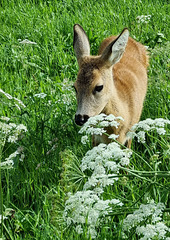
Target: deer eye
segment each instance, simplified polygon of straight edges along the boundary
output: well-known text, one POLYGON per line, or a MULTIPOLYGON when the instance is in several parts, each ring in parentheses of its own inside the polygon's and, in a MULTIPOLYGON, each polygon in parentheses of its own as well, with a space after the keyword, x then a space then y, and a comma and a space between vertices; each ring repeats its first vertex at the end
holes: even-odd
POLYGON ((103 85, 98 85, 100 86, 96 86, 94 90, 94 92, 98 92, 102 91, 103 87, 103 85))

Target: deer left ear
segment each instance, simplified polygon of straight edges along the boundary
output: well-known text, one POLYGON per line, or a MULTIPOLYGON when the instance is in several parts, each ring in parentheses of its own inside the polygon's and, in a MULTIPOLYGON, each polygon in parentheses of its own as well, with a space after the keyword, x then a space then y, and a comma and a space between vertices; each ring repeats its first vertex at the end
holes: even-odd
POLYGON ((102 54, 101 58, 106 62, 108 62, 111 67, 114 63, 115 64, 120 61, 121 57, 122 57, 126 47, 128 41, 129 33, 128 29, 126 27, 119 36, 113 41, 108 45, 102 54))
POLYGON ((89 56, 90 54, 90 46, 88 38, 84 30, 79 24, 75 24, 74 27, 74 34, 73 45, 76 57, 78 61, 78 62, 80 66, 81 59, 85 56, 89 56))

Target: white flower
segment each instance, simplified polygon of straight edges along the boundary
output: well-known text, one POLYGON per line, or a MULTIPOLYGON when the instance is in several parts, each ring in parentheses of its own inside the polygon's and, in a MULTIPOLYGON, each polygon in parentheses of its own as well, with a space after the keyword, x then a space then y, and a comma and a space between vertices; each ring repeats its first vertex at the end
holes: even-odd
POLYGON ((89 142, 88 137, 87 135, 81 137, 81 143, 83 144, 87 144, 85 143, 89 142))
POLYGON ((92 117, 90 117, 86 123, 83 126, 80 130, 79 133, 84 133, 92 135, 101 135, 107 132, 106 131, 104 128, 106 127, 106 128, 110 126, 113 127, 118 128, 119 124, 118 120, 119 121, 123 121, 123 118, 119 117, 116 117, 112 115, 108 115, 108 116, 102 113, 102 114, 92 117))
POLYGON ((63 216, 67 223, 67 225, 71 225, 71 223, 76 224, 76 232, 81 235, 83 227, 85 223, 88 228, 88 233, 91 237, 92 239, 96 237, 97 232, 96 229, 99 225, 103 218, 103 216, 107 215, 110 210, 111 210, 111 205, 109 204, 121 205, 120 201, 116 199, 108 200, 104 200, 100 199, 100 196, 103 191, 101 191, 101 189, 96 188, 96 191, 86 190, 88 191, 79 191, 77 192, 73 195, 69 194, 69 197, 65 204, 65 208, 63 216))
POLYGON ((93 171, 91 175, 85 185, 85 189, 89 189, 98 185, 100 185, 100 187, 104 187, 110 185, 111 185, 119 178, 113 178, 115 177, 110 178, 109 174, 108 176, 109 171, 112 171, 112 177, 114 173, 118 174, 119 172, 119 167, 122 166, 128 165, 130 161, 129 158, 130 158, 132 153, 131 150, 127 149, 121 149, 118 143, 113 142, 107 145, 105 144, 100 144, 92 149, 93 150, 89 150, 83 158, 80 167, 83 172, 86 170, 91 170, 93 171))
POLYGON ((16 126, 16 130, 21 132, 22 131, 27 132, 27 129, 25 125, 21 124, 20 124, 16 126))
POLYGON ((42 93, 37 93, 39 94, 35 94, 34 97, 40 98, 44 99, 47 95, 48 94, 42 93))
MULTIPOLYGON (((83 229, 82 229, 81 225, 77 225, 76 228, 76 232, 79 234, 83 233, 83 229)), ((70 224, 69 223, 69 225, 70 225, 70 224)))
POLYGON ((166 132, 164 128, 164 127, 166 124, 170 124, 170 120, 160 118, 153 120, 149 118, 148 119, 141 121, 133 126, 131 129, 131 131, 127 133, 127 137, 132 138, 137 137, 139 143, 140 142, 145 143, 145 132, 156 130, 159 135, 164 135, 166 132))
POLYGON ((139 225, 140 222, 144 220, 149 216, 154 216, 154 218, 160 216, 161 216, 162 212, 165 207, 163 203, 158 203, 157 205, 154 203, 150 203, 145 205, 143 204, 140 205, 139 210, 134 211, 134 213, 133 214, 129 214, 124 221, 124 228, 125 230, 129 230, 133 227, 139 225))
POLYGON ((158 222, 154 225, 152 224, 148 224, 145 226, 138 226, 136 229, 136 233, 139 235, 143 235, 143 237, 139 239, 148 240, 155 238, 153 237, 158 237, 158 239, 165 239, 166 236, 165 236, 168 231, 169 233, 169 230, 167 226, 162 222, 158 222))
POLYGON ((8 142, 13 143, 14 143, 18 140, 18 136, 16 135, 10 135, 8 138, 8 142))
POLYGON ((129 165, 130 162, 129 158, 125 157, 123 157, 122 159, 121 157, 120 163, 122 166, 129 165))
POLYGON ((133 214, 129 214, 124 221, 123 230, 126 231, 131 231, 131 228, 136 228, 136 233, 139 237, 140 236, 142 235, 141 240, 149 240, 154 238, 162 240, 163 239, 167 239, 166 236, 170 231, 170 228, 167 227, 163 221, 162 223, 162 213, 165 207, 163 203, 158 203, 157 205, 153 202, 150 203, 145 205, 143 203, 139 208, 139 210, 135 210, 133 214))
POLYGON ((5 159, 5 161, 9 161, 14 159, 19 153, 17 149, 16 151, 9 155, 9 157, 5 159))
POLYGON ((111 135, 110 134, 108 138, 114 140, 116 140, 119 136, 120 135, 112 134, 111 135))
POLYGON ((110 204, 118 205, 119 206, 123 206, 123 203, 119 201, 121 200, 116 199, 112 199, 110 202, 110 204))
POLYGON ((1 116, 0 119, 7 122, 11 119, 5 116, 1 116))
POLYGON ((5 92, 2 89, 0 89, 0 93, 4 94, 9 100, 12 100, 12 99, 18 102, 18 104, 14 103, 15 105, 19 110, 21 110, 19 105, 21 105, 22 107, 24 107, 24 108, 27 107, 23 104, 23 102, 20 100, 16 98, 11 96, 11 95, 5 92), (18 105, 19 104, 19 105, 18 105))
POLYGON ((158 134, 161 135, 165 135, 166 132, 164 128, 156 128, 158 134))
POLYGON ((10 160, 7 160, 3 162, 0 163, 0 167, 3 169, 8 169, 13 168, 14 163, 13 160, 9 159, 10 160))
POLYGON ((150 21, 151 17, 151 15, 140 15, 142 16, 137 16, 136 19, 138 23, 148 23, 150 21))
POLYGON ((38 43, 34 42, 33 42, 27 39, 24 40, 19 42, 21 44, 27 44, 36 45, 38 43))

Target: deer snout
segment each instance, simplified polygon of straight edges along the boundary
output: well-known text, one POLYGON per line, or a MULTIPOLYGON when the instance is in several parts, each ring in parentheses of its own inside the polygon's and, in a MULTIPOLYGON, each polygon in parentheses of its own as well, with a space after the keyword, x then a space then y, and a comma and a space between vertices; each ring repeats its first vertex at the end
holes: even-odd
POLYGON ((80 126, 81 126, 86 122, 88 122, 86 121, 90 118, 89 117, 88 115, 83 115, 77 114, 79 115, 75 115, 75 123, 80 126))

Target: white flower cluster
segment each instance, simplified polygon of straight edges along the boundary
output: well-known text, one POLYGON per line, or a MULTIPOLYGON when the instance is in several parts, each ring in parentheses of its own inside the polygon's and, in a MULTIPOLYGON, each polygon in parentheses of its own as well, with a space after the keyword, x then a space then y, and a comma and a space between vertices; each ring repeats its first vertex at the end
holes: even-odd
POLYGON ((40 98, 43 99, 48 95, 44 93, 37 93, 39 94, 35 94, 34 97, 40 98))
MULTIPOLYGON (((8 169, 13 168, 14 163, 13 160, 9 159, 11 160, 7 160, 3 162, 0 162, 0 167, 3 169, 8 169)), ((9 158, 11 156, 10 154, 9 158)))
POLYGON ((138 23, 148 23, 150 21, 151 17, 151 15, 140 15, 142 16, 137 16, 136 19, 138 23))
MULTIPOLYGON (((72 223, 76 224, 76 230, 79 235, 83 232, 83 225, 87 224, 88 234, 93 238, 95 238, 97 233, 96 229, 99 225, 103 219, 102 217, 108 214, 112 209, 110 204, 115 204, 119 206, 123 205, 118 199, 104 200, 102 198, 102 194, 106 186, 113 184, 115 180, 118 180, 117 176, 119 172, 120 167, 124 166, 129 164, 129 160, 132 153, 130 149, 121 149, 120 144, 113 142, 107 145, 105 144, 100 144, 87 152, 83 158, 80 167, 82 172, 88 171, 91 175, 88 178, 87 182, 84 184, 83 191, 76 192, 74 195, 69 195, 69 199, 65 203, 64 217, 68 226, 72 223)), ((80 131, 80 133, 93 134, 103 134, 105 131, 104 127, 113 126, 117 128, 119 124, 118 120, 124 120, 120 117, 115 117, 112 115, 106 116, 105 114, 101 114, 91 118, 85 124, 80 131)), ((86 142, 88 138, 86 134, 82 139, 86 142)), ((111 138, 114 139, 118 136, 113 134, 112 134, 111 138)))
POLYGON ((23 152, 23 147, 18 147, 18 149, 16 151, 9 155, 9 157, 4 160, 6 161, 0 162, 0 167, 3 169, 8 169, 13 168, 14 162, 13 160, 19 155, 20 155, 20 161, 24 161, 23 160, 25 156, 23 152))
POLYGON ((97 234, 96 227, 99 226, 103 218, 100 217, 107 215, 111 210, 111 206, 112 204, 120 206, 122 206, 122 204, 119 200, 115 199, 109 200, 101 200, 99 195, 103 192, 100 188, 96 188, 95 191, 87 190, 89 191, 79 191, 74 194, 75 195, 70 195, 68 200, 66 201, 66 205, 63 216, 66 221, 68 226, 72 224, 76 224, 76 230, 78 234, 84 233, 83 232, 83 226, 87 225, 88 226, 88 230, 87 234, 91 236, 92 239, 96 237, 97 234))
POLYGON ((25 39, 21 41, 20 40, 19 38, 20 43, 19 41, 20 44, 24 44, 37 45, 37 43, 35 42, 33 42, 27 39, 25 39))
POLYGON ((10 100, 13 100, 16 107, 20 110, 22 109, 19 107, 24 107, 25 108, 26 107, 22 101, 14 97, 13 97, 9 94, 5 92, 1 89, 0 90, 1 95, 2 94, 10 100))
POLYGON ((127 137, 132 138, 137 137, 139 143, 140 142, 145 143, 145 134, 146 132, 156 130, 159 135, 164 135, 166 132, 164 128, 166 124, 170 124, 170 120, 162 119, 163 118, 158 118, 153 120, 149 118, 148 119, 141 121, 133 126, 131 129, 131 130, 127 135, 127 137))
MULTIPOLYGON (((120 206, 124 205, 120 201, 116 199, 106 200, 102 200, 103 188, 114 183, 118 178, 114 176, 119 173, 119 167, 124 166, 129 164, 129 159, 131 155, 131 151, 126 149, 122 150, 117 143, 114 142, 107 145, 105 144, 101 144, 91 150, 89 150, 83 158, 82 162, 80 167, 82 171, 90 170, 92 173, 88 180, 85 184, 83 190, 69 196, 69 198, 66 202, 64 213, 64 217, 68 226, 72 223, 76 224, 76 230, 78 234, 83 233, 83 225, 87 224, 88 228, 88 234, 92 237, 90 238, 95 238, 97 233, 96 230, 103 218, 100 217, 107 215, 110 210, 111 212, 111 204, 115 204, 120 206)), ((118 121, 123 120, 121 117, 115 117, 111 115, 100 114, 100 115, 90 118, 84 125, 80 131, 80 133, 84 133, 88 134, 82 137, 82 142, 86 143, 88 140, 88 135, 101 135, 106 132, 105 127, 113 126, 117 128, 119 125, 118 121)), ((111 139, 116 139, 118 136, 112 133, 111 139)))
POLYGON ((139 208, 139 210, 135 210, 133 214, 129 214, 125 219, 123 223, 123 231, 128 232, 130 232, 132 228, 136 228, 136 234, 139 236, 143 235, 141 236, 143 237, 139 239, 142 240, 149 240, 155 237, 157 237, 157 239, 166 239, 166 235, 170 230, 162 221, 162 214, 165 207, 166 206, 162 203, 158 203, 157 205, 153 202, 150 203, 145 205, 143 203, 139 208))
POLYGON ((17 141, 19 136, 21 133, 22 132, 27 132, 27 127, 22 124, 17 125, 13 123, 6 123, 8 120, 9 122, 9 118, 5 118, 1 117, 1 119, 5 120, 6 121, 6 122, 1 121, 0 122, 0 128, 1 138, 4 138, 2 139, 0 139, 2 141, 4 139, 7 139, 7 141, 13 143, 17 141))
MULTIPOLYGON (((118 128, 119 124, 119 121, 124 121, 122 117, 116 117, 113 115, 112 114, 108 115, 108 116, 102 113, 102 114, 94 116, 95 117, 90 117, 88 120, 83 126, 79 132, 80 133, 86 133, 86 135, 82 137, 82 143, 85 144, 87 143, 88 139, 87 135, 101 135, 107 132, 106 131, 104 128, 111 127, 113 127, 118 128)), ((115 139, 119 136, 118 135, 112 134, 110 137, 110 139, 115 139)))
MULTIPOLYGON (((22 124, 17 125, 13 123, 9 123, 10 120, 11 119, 3 116, 1 117, 0 118, 0 143, 3 147, 6 141, 14 144, 18 139, 21 133, 27 131, 27 128, 22 124)), ((14 153, 10 154, 8 158, 4 159, 6 160, 0 163, 0 167, 3 169, 9 169, 13 167, 14 163, 13 159, 14 159, 18 156, 16 155, 20 155, 20 161, 24 161, 23 160, 25 156, 23 152, 23 147, 18 147, 18 148, 14 153)))
MULTIPOLYGON (((100 224, 105 218, 103 217, 113 210, 111 204, 124 205, 117 199, 103 200, 102 196, 105 187, 111 185, 118 179, 119 169, 129 164, 132 151, 129 149, 121 149, 120 145, 114 141, 109 144, 100 144, 87 152, 83 158, 80 167, 82 172, 88 172, 88 179, 83 187, 83 191, 79 191, 74 194, 70 194, 68 199, 65 204, 64 218, 68 226, 75 223, 77 233, 79 234, 83 233, 84 229, 87 229, 88 233, 92 238, 96 238, 96 228, 99 228, 100 224), (85 225, 88 228, 84 228, 85 225)), ((162 203, 156 204, 153 202, 147 205, 141 205, 139 209, 132 214, 128 215, 124 222, 124 235, 133 228, 136 228, 136 232, 139 236, 143 235, 142 240, 149 239, 149 234, 142 232, 142 230, 150 228, 154 229, 154 236, 162 237, 164 240, 164 236, 168 230, 161 218, 162 212, 165 207, 162 203), (144 221, 145 226, 141 226, 144 221), (162 232, 161 228, 162 225, 162 232)), ((119 127, 119 121, 124 120, 120 117, 115 117, 112 115, 107 116, 102 114, 91 118, 84 125, 80 131, 80 133, 86 133, 87 135, 83 136, 82 141, 86 143, 88 140, 88 134, 94 134, 101 135, 106 132, 105 128, 110 126, 119 127)), ((148 119, 132 126, 132 132, 128 133, 130 137, 138 137, 139 140, 144 139, 145 135, 143 137, 142 132, 136 133, 134 132, 143 129, 143 130, 147 131, 156 129, 158 133, 162 134, 165 124, 169 123, 169 120, 159 119, 154 120, 148 119)), ((116 139, 117 135, 113 134, 112 133, 111 138, 116 139)))
POLYGON ((130 149, 121 149, 118 143, 113 142, 107 145, 105 144, 101 144, 91 150, 88 151, 84 157, 83 156, 82 162, 80 167, 83 172, 86 170, 91 170, 92 174, 88 179, 84 186, 84 189, 89 189, 96 186, 104 187, 108 185, 112 185, 116 179, 117 181, 118 179, 119 178, 113 176, 118 174, 119 172, 119 167, 123 166, 128 165, 130 161, 129 159, 132 153, 130 149))
POLYGON ((158 240, 159 238, 160 240, 164 239, 168 240, 168 238, 166 236, 169 231, 170 234, 170 229, 162 222, 156 222, 156 224, 148 224, 145 226, 139 226, 136 228, 136 232, 139 236, 142 235, 143 235, 143 237, 139 239, 142 240, 146 240, 155 239, 156 236, 158 240))

